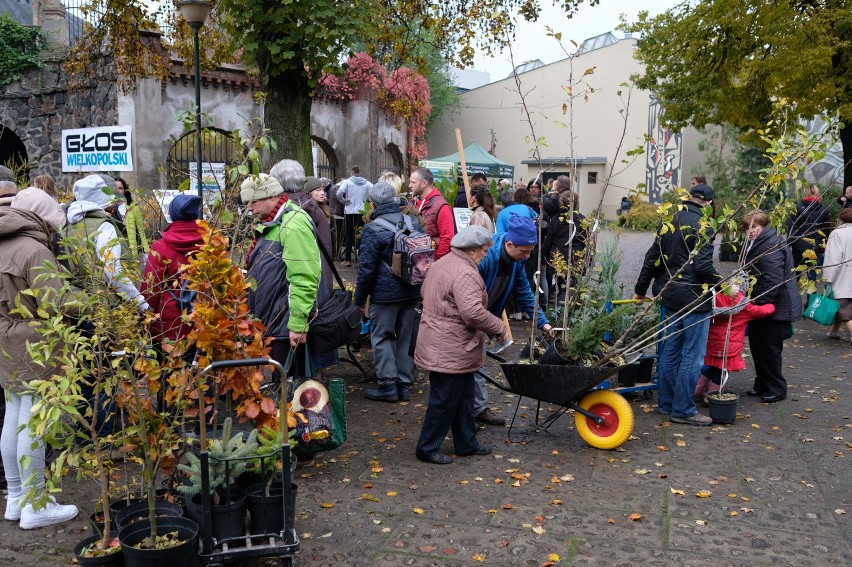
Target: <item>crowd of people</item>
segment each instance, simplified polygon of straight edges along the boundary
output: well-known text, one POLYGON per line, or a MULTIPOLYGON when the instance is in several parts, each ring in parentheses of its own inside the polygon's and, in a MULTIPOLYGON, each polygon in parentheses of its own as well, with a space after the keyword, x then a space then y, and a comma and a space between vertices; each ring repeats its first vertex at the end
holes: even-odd
MULTIPOLYGON (((545 308, 564 296, 567 282, 557 276, 553 258, 560 256, 580 269, 589 231, 568 176, 534 180, 515 188, 501 180, 496 201, 483 174, 472 176, 469 195, 461 190, 451 206, 436 186, 431 170, 418 167, 408 178, 409 199, 403 195, 403 179, 388 171, 372 184, 355 165, 339 184, 307 175, 299 162, 283 159, 265 173, 249 176, 240 184, 240 203, 255 220, 253 239, 245 258, 247 277, 253 280, 248 309, 264 324, 272 358, 284 364, 294 349, 306 349, 308 357, 293 357, 295 374, 306 358, 316 373, 339 362, 337 349, 319 353, 307 337, 312 318, 334 292, 334 258, 355 270, 354 302, 369 321, 377 385, 364 391, 369 400, 388 403, 410 400, 416 365, 429 372, 430 390, 427 412, 415 452, 416 458, 432 464, 451 464, 453 457, 440 449, 445 436, 452 431, 455 456, 487 455, 492 450, 476 440, 477 423, 500 426, 506 421, 488 405, 488 388, 475 371, 483 365, 486 341, 504 342, 510 331, 505 311, 514 319, 530 319, 545 336, 554 335, 545 308), (434 256, 423 283, 407 281, 394 269, 400 232, 428 235, 434 256), (469 224, 457 231, 453 206, 471 208, 469 224), (343 230, 342 251, 333 235, 343 230)), ((784 340, 803 310, 794 270, 813 251, 842 308, 829 337, 838 338, 842 324, 852 332, 852 186, 841 199, 840 226, 833 231, 817 192, 809 192, 799 207, 785 239, 778 234, 763 211, 752 211, 741 220, 747 240, 743 275, 727 285, 712 264, 712 238, 700 221, 715 198, 713 189, 697 178, 672 222, 674 230, 661 230, 647 254, 634 292, 642 302, 650 286, 666 311, 666 339, 658 362, 659 412, 670 414, 672 422, 699 425, 711 423, 695 406, 719 388, 723 372, 741 370, 746 325, 757 375, 751 393, 769 404, 787 396, 781 361, 784 340), (744 291, 750 277, 756 282, 748 295, 744 291)), ((143 216, 125 179, 91 174, 73 183, 73 202, 60 206, 54 180, 45 174, 33 178, 32 186, 19 191, 11 172, 0 167, 0 333, 9 356, 0 356, 0 379, 7 401, 0 446, 8 495, 5 517, 26 529, 67 521, 77 515, 77 508, 52 501, 42 510, 19 504, 25 478, 43 487, 44 446, 24 426, 34 401, 26 392, 26 382, 57 369, 29 365, 25 344, 39 339, 26 321, 11 313, 17 297, 34 311, 33 299, 18 292, 36 286, 59 286, 58 277, 36 279, 37 269, 48 261, 55 265, 58 238, 73 237, 93 243, 95 263, 71 256, 66 267, 74 277, 98 278, 141 313, 155 313, 151 330, 157 357, 166 357, 167 344, 188 334, 177 284, 190 255, 203 244, 200 197, 180 194, 168 205, 169 223, 150 244, 143 216), (130 265, 140 268, 139 282, 128 278, 130 265)), ((90 322, 78 320, 74 323, 85 329, 90 322)))

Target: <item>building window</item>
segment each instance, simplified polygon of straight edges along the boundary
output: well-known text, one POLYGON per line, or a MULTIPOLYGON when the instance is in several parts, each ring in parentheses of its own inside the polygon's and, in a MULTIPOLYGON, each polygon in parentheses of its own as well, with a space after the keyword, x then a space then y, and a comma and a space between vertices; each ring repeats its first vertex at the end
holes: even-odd
MULTIPOLYGON (((190 170, 195 176, 196 162, 196 143, 195 130, 191 130, 178 139, 171 147, 167 161, 167 187, 171 189, 178 189, 183 182, 190 178, 190 170)), ((234 144, 230 134, 225 131, 212 128, 203 128, 202 133, 202 166, 211 163, 223 163, 227 165, 232 161, 234 153, 234 144)))
POLYGON ((312 145, 314 149, 314 157, 317 177, 325 177, 336 182, 337 170, 338 166, 335 154, 328 142, 321 138, 315 136, 311 136, 312 145))
POLYGON ((403 169, 403 160, 401 152, 397 144, 389 143, 382 151, 379 158, 379 174, 386 171, 392 172, 401 176, 403 169))
POLYGON ((587 184, 596 184, 597 182, 597 172, 588 172, 587 177, 587 184))

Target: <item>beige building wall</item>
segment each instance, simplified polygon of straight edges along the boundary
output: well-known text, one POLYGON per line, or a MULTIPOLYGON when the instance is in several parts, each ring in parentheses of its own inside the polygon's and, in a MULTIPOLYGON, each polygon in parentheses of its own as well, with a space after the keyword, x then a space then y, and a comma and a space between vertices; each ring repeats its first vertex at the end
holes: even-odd
MULTIPOLYGON (((670 143, 668 160, 664 154, 653 164, 645 137, 655 114, 650 110, 651 98, 648 92, 621 86, 634 74, 642 72, 641 66, 633 57, 636 40, 623 39, 611 45, 582 53, 572 60, 566 59, 519 75, 521 91, 524 95, 536 137, 545 139, 546 146, 541 148, 541 155, 549 164, 544 167, 544 179, 571 172, 571 155, 576 159, 581 212, 587 213, 597 208, 603 192, 602 213, 605 218, 615 218, 622 198, 649 179, 649 170, 657 169, 653 178, 682 181, 678 178, 680 158, 679 137, 670 143), (563 104, 569 104, 568 89, 573 75, 573 112, 563 113, 563 104), (632 158, 625 153, 638 147, 644 148, 646 153, 632 158), (666 161, 675 168, 665 174, 666 161), (604 188, 608 176, 612 177, 604 194, 604 188), (589 88, 575 82, 582 78, 589 88), (582 77, 587 69, 594 69, 593 73, 582 77)), ((532 131, 521 108, 521 99, 514 78, 508 78, 462 94, 462 109, 458 114, 446 117, 431 130, 428 145, 430 157, 438 157, 458 151, 454 130, 460 127, 465 145, 475 140, 487 149, 492 147, 492 131, 495 138, 494 156, 515 165, 515 181, 527 181, 539 174, 540 168, 535 162, 529 163, 534 148, 532 131)))

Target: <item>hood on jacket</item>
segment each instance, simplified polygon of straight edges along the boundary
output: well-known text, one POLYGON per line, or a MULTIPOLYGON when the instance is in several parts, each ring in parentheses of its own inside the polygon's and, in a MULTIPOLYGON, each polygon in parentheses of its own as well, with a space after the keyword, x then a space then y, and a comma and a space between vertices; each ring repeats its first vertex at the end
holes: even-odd
POLYGON ((195 220, 184 220, 180 221, 175 221, 169 224, 162 233, 161 240, 178 253, 185 256, 197 248, 203 241, 203 234, 201 228, 195 220))
POLYGON ((68 224, 74 224, 81 221, 85 218, 86 213, 94 211, 103 211, 103 207, 94 202, 86 201, 74 201, 68 207, 66 215, 68 224))
POLYGON ((26 236, 35 239, 47 247, 50 247, 50 230, 48 223, 30 211, 8 207, 4 207, 0 209, 0 239, 16 236, 26 236))
POLYGON ((364 177, 358 176, 354 176, 354 175, 349 178, 349 182, 350 181, 355 184, 361 186, 367 184, 368 182, 364 177))
POLYGON ((103 208, 117 200, 114 189, 108 185, 103 176, 93 174, 75 182, 72 189, 74 196, 77 201, 86 201, 95 203, 103 208))

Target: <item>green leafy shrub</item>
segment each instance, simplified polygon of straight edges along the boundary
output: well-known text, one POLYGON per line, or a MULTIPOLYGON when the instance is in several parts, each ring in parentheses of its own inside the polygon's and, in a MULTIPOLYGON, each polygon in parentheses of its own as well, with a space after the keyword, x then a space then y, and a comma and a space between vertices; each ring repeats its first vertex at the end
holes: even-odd
POLYGON ((25 26, 16 21, 8 13, 2 13, 0 17, 0 85, 7 85, 19 79, 29 70, 41 68, 42 63, 39 59, 39 55, 47 46, 42 29, 35 27, 25 26))
POLYGON ((620 217, 621 224, 630 229, 638 231, 655 231, 659 228, 662 218, 657 209, 658 205, 639 200, 635 200, 633 206, 625 214, 620 217))

